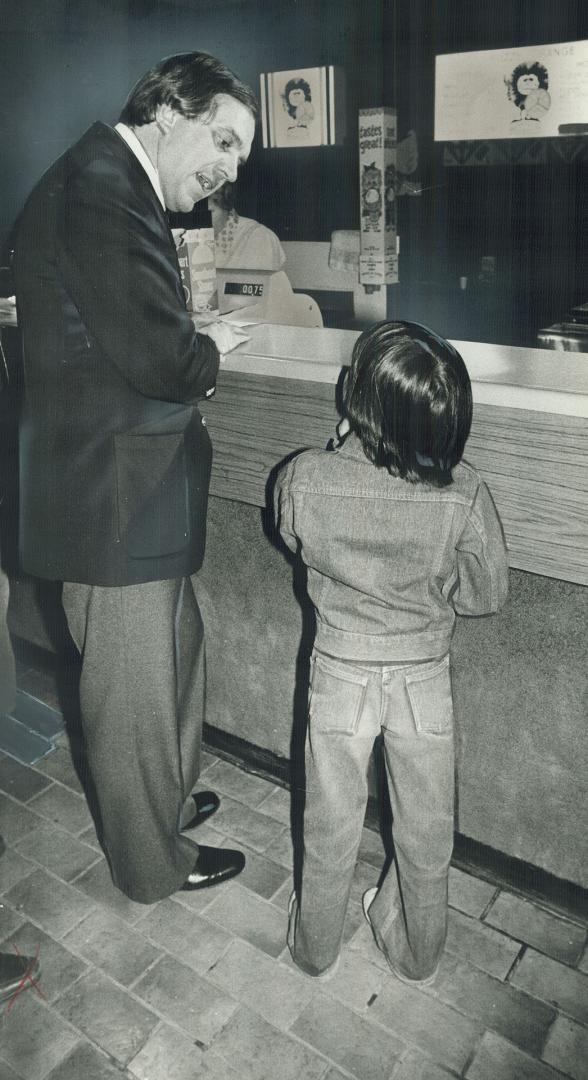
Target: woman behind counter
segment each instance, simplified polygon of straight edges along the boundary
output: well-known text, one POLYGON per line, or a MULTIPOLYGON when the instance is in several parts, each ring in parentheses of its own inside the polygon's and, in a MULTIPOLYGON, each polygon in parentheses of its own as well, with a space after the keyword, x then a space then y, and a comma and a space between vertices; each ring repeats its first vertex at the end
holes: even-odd
POLYGON ((278 238, 269 228, 250 218, 240 217, 234 207, 234 185, 228 182, 208 199, 208 206, 211 213, 215 239, 216 268, 226 268, 276 271, 281 269, 285 262, 286 257, 278 238))

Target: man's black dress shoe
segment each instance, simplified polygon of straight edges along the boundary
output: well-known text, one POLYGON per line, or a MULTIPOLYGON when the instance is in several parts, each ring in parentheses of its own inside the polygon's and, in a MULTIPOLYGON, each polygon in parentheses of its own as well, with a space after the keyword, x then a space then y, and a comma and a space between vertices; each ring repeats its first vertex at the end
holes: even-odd
POLYGON ((181 827, 183 831, 191 829, 201 824, 214 814, 221 802, 215 792, 207 791, 195 793, 191 796, 195 809, 195 813, 186 824, 181 827))
POLYGON ((212 886, 220 883, 238 875, 243 869, 245 865, 245 856, 241 851, 221 848, 215 848, 199 845, 199 856, 192 872, 182 887, 186 891, 192 891, 212 886))

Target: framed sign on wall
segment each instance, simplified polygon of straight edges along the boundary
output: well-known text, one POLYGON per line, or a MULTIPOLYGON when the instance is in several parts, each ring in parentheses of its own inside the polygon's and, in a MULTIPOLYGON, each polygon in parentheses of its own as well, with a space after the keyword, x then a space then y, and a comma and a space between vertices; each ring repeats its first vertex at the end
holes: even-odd
POLYGON ((289 148, 333 145, 342 143, 345 135, 344 84, 342 69, 332 65, 324 67, 304 68, 260 74, 263 144, 265 148, 289 148))

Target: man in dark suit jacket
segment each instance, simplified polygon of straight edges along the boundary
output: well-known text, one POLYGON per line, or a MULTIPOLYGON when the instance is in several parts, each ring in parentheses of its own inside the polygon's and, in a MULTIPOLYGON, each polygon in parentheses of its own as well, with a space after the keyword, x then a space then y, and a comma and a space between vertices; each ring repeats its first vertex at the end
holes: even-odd
POLYGON ((198 775, 205 686, 203 627, 191 580, 203 561, 211 446, 197 403, 213 391, 221 352, 233 346, 232 330, 217 323, 204 336, 196 331, 186 308, 174 244, 165 210, 185 212, 236 175, 252 144, 257 106, 254 96, 223 64, 206 54, 190 53, 168 58, 145 75, 131 93, 115 129, 98 122, 43 175, 23 211, 16 244, 15 279, 24 350, 25 400, 21 430, 21 549, 23 570, 39 577, 63 581, 63 602, 71 634, 82 656, 80 693, 87 757, 100 809, 99 831, 116 885, 134 900, 150 904, 182 888, 202 888, 237 874, 245 864, 242 852, 199 846, 182 831, 204 820, 219 804, 212 792, 191 796, 198 775))

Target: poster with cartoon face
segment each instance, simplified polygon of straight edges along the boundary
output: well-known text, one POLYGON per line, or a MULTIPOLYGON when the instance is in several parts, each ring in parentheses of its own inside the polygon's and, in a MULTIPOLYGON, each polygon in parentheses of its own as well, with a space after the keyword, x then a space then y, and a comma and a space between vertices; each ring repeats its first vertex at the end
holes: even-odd
POLYGON ((441 55, 436 58, 435 109, 435 141, 448 141, 543 137, 556 137, 569 134, 569 125, 585 125, 588 131, 588 40, 551 45, 529 46, 511 49, 441 55))
POLYGON ((271 145, 278 147, 313 146, 326 145, 328 141, 326 114, 327 103, 326 68, 307 68, 270 73, 267 80, 268 108, 271 145))
POLYGON ((263 148, 289 148, 322 146, 342 144, 346 137, 345 74, 341 66, 329 65, 324 67, 306 68, 260 74, 260 95, 263 148))

